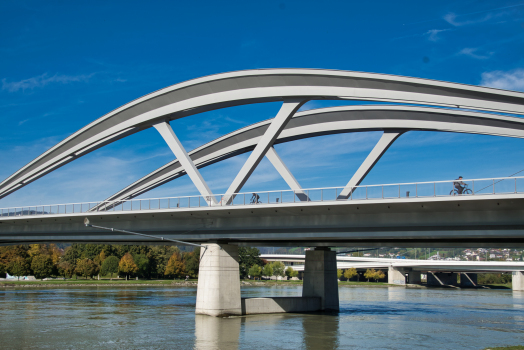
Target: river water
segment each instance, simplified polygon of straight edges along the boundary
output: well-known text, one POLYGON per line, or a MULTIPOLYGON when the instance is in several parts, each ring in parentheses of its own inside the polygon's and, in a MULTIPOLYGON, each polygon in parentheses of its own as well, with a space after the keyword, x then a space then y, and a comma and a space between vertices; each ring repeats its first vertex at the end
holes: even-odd
MULTIPOLYGON (((286 314, 223 318, 194 315, 196 288, 166 287, 93 287, 0 289, 0 349, 139 349, 143 348, 164 349, 410 349, 418 348, 439 349, 482 349, 491 346, 524 344, 524 293, 507 290, 408 289, 401 287, 339 287, 341 311, 337 314, 286 314)), ((250 297, 271 296, 301 296, 301 286, 244 287, 241 295, 250 297)))

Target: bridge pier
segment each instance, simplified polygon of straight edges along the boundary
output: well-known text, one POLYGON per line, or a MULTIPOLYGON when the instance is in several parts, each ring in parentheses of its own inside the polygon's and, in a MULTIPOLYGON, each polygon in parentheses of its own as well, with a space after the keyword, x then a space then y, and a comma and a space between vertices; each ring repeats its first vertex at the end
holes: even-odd
POLYGON ((475 273, 460 273, 460 286, 461 288, 468 287, 477 287, 477 274, 475 273))
POLYGON ((302 297, 321 297, 321 310, 332 311, 339 311, 339 299, 337 273, 336 252, 332 251, 329 248, 321 247, 314 250, 306 251, 303 285, 303 290, 302 297))
POLYGON ((405 274, 406 272, 404 268, 397 268, 390 266, 388 269, 388 283, 391 284, 403 285, 406 284, 406 279, 405 274))
POLYGON ((225 244, 204 244, 208 249, 201 249, 200 262, 198 281, 196 307, 195 313, 200 314, 214 316, 242 315, 240 288, 239 267, 238 246, 225 244))
POLYGON ((515 291, 524 291, 524 271, 514 271, 512 274, 512 290, 515 291))

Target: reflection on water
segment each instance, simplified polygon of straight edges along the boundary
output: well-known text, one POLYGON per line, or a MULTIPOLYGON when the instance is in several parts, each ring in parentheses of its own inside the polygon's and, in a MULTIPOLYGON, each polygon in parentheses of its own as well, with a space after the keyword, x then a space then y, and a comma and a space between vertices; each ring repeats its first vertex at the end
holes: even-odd
MULTIPOLYGON (((489 346, 524 344, 524 293, 500 290, 407 289, 402 287, 378 288, 361 287, 357 288, 341 287, 339 291, 341 310, 339 314, 297 314, 255 315, 243 317, 217 318, 194 314, 196 289, 164 287, 94 287, 88 288, 34 289, 0 289, 0 347, 8 349, 70 348, 81 349, 103 348, 214 349, 259 349, 263 348, 282 349, 410 349, 414 348, 471 349, 482 349, 489 346)), ((301 286, 282 287, 250 287, 243 290, 243 296, 292 296, 301 294, 301 286)))

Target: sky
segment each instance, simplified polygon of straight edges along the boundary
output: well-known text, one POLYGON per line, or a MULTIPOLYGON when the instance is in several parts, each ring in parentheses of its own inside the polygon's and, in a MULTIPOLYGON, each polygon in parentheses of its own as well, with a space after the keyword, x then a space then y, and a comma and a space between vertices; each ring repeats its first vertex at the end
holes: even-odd
MULTIPOLYGON (((524 1, 224 1, 177 2, 173 1, 89 1, 6 1, 0 3, 0 179, 6 178, 49 148, 84 126, 123 104, 156 90, 194 78, 230 71, 263 68, 319 68, 393 74, 524 91, 524 1)), ((377 184, 447 180, 462 176, 469 178, 505 177, 524 169, 524 140, 489 136, 428 132, 408 132, 398 139, 364 180, 363 184, 377 184)), ((74 161, 0 200, 0 207, 94 201, 102 200, 173 159, 174 156, 155 129, 149 129, 113 143, 74 161)), ((303 188, 344 186, 380 137, 379 131, 317 137, 278 145, 276 149, 303 188)), ((276 116, 281 103, 266 103, 228 108, 196 115, 170 122, 187 151, 234 130, 276 116)), ((244 154, 205 168, 200 171, 214 193, 224 193, 249 154, 244 154)), ((241 191, 285 190, 289 188, 265 158, 241 191)), ((141 195, 146 198, 194 195, 199 193, 186 176, 141 195)), ((350 101, 310 101, 301 110, 348 104, 350 101)))

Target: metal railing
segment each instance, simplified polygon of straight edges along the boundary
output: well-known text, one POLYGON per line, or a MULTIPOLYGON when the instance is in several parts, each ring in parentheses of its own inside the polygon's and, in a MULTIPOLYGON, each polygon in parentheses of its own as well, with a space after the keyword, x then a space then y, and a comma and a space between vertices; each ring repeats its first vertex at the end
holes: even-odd
POLYGON ((351 189, 344 187, 314 188, 297 190, 289 190, 257 192, 258 199, 252 192, 238 193, 231 195, 215 195, 216 204, 211 197, 195 196, 123 200, 77 203, 0 208, 0 217, 84 213, 89 212, 151 210, 206 207, 223 206, 243 206, 273 204, 282 204, 312 202, 341 201, 409 198, 469 196, 524 193, 524 177, 509 177, 505 178, 461 180, 468 185, 467 189, 460 195, 455 187, 456 180, 408 183, 356 186, 351 189), (341 193, 348 193, 349 189, 349 196, 341 196, 341 193))

